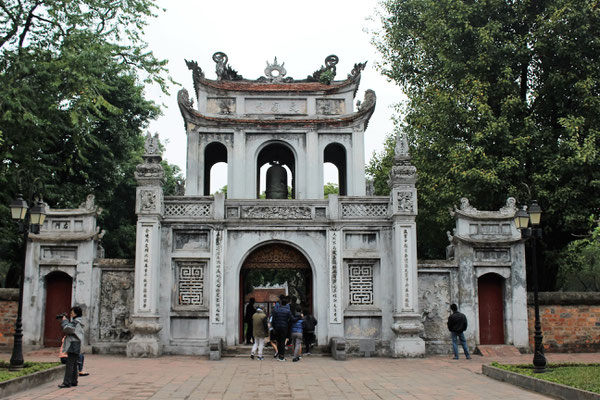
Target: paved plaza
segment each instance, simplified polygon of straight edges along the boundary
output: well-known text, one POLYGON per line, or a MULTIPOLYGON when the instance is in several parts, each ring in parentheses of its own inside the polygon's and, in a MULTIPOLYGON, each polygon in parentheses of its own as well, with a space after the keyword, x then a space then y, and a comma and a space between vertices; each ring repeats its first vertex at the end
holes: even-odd
MULTIPOLYGON (((299 362, 279 362, 270 357, 262 361, 241 357, 224 358, 220 361, 210 361, 205 357, 183 356, 165 356, 154 359, 132 359, 121 356, 87 355, 85 365, 90 376, 80 378, 78 388, 58 389, 59 380, 13 395, 9 399, 236 399, 458 399, 543 399, 548 398, 481 375, 481 365, 494 360, 474 355, 471 361, 462 358, 457 361, 445 356, 433 356, 422 359, 351 358, 346 361, 336 361, 328 357, 306 356, 299 362)), ((598 362, 598 354, 552 354, 547 357, 553 362, 563 361, 598 362)), ((48 350, 26 355, 27 360, 51 361, 55 359, 48 350)), ((522 363, 531 362, 532 355, 494 359, 501 362, 522 363)), ((4 353, 2 358, 10 357, 4 353)))

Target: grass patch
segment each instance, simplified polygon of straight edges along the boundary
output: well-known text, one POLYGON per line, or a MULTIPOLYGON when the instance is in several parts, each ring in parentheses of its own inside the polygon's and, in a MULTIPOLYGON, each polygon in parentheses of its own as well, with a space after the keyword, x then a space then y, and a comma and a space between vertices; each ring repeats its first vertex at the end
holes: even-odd
POLYGON ((0 383, 14 378, 32 374, 36 372, 46 370, 62 364, 59 362, 25 362, 24 366, 21 370, 12 372, 8 370, 10 363, 5 361, 0 361, 0 383))
POLYGON ((543 373, 534 373, 532 364, 525 364, 511 365, 494 362, 490 365, 501 369, 536 378, 596 393, 600 393, 600 364, 580 364, 576 363, 548 364, 547 368, 549 372, 543 373))

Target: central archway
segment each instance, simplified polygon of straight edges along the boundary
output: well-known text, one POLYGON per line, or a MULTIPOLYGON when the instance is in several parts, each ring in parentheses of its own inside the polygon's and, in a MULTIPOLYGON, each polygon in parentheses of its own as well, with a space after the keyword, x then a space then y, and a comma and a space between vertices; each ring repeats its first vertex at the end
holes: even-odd
POLYGON ((312 270, 306 257, 296 248, 287 244, 278 242, 265 244, 252 251, 246 258, 240 271, 239 335, 238 343, 242 344, 245 340, 244 329, 244 310, 250 298, 254 297, 257 304, 261 305, 269 316, 273 303, 277 301, 280 294, 286 294, 297 297, 302 305, 308 307, 312 313, 313 307, 313 287, 312 270))

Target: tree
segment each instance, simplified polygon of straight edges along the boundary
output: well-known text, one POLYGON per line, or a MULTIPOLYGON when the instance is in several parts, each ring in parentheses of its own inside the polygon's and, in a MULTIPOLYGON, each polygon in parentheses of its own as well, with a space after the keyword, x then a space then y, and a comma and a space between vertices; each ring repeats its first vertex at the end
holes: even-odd
MULTIPOLYGON (((131 242, 135 231, 135 183, 133 172, 143 150, 142 131, 160 112, 154 103, 145 99, 140 74, 167 90, 166 61, 157 60, 140 38, 146 18, 153 16, 154 4, 152 0, 74 0, 69 2, 29 0, 0 0, 0 160, 0 184, 4 188, 0 194, 0 252, 2 260, 20 265, 18 250, 20 241, 8 216, 7 206, 19 189, 17 170, 38 177, 45 183, 44 198, 53 208, 76 207, 90 193, 95 193, 98 204, 106 210, 99 222, 120 240, 113 243, 121 245, 120 229, 131 242)), ((132 257, 132 244, 125 242, 126 249, 111 246, 107 235, 107 255, 132 257)))
MULTIPOLYGON (((594 193, 600 185, 600 160, 597 149, 600 144, 600 9, 595 2, 580 0, 509 1, 495 0, 476 2, 461 0, 389 0, 383 2, 382 29, 373 39, 382 56, 381 72, 402 87, 409 99, 399 108, 403 116, 396 126, 408 135, 414 163, 419 173, 419 235, 434 230, 440 233, 420 245, 420 255, 441 255, 445 243, 439 238, 453 225, 446 211, 464 195, 480 209, 498 209, 508 196, 515 196, 522 204, 530 202, 527 186, 545 211, 543 216, 545 259, 542 290, 554 289, 558 268, 557 257, 547 257, 560 251, 573 239, 572 235, 585 233, 581 228, 588 216, 598 212, 600 200, 594 193)), ((382 154, 374 162, 380 163, 390 155, 382 154)))
POLYGON ((339 188, 338 184, 329 182, 324 185, 324 197, 327 198, 329 194, 339 194, 339 188))
POLYGON ((596 225, 591 231, 589 236, 582 239, 572 241, 566 248, 561 255, 561 261, 558 279, 560 289, 566 291, 592 291, 596 292, 600 291, 600 220, 595 220, 593 215, 589 221, 596 225))

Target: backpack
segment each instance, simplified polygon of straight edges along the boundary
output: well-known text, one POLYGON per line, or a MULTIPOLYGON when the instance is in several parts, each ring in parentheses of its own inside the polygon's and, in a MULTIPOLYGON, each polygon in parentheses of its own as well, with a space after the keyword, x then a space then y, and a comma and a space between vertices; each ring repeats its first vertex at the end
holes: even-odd
POLYGON ((303 330, 307 332, 314 332, 315 328, 316 322, 315 318, 311 315, 309 315, 305 317, 303 321, 303 330))

